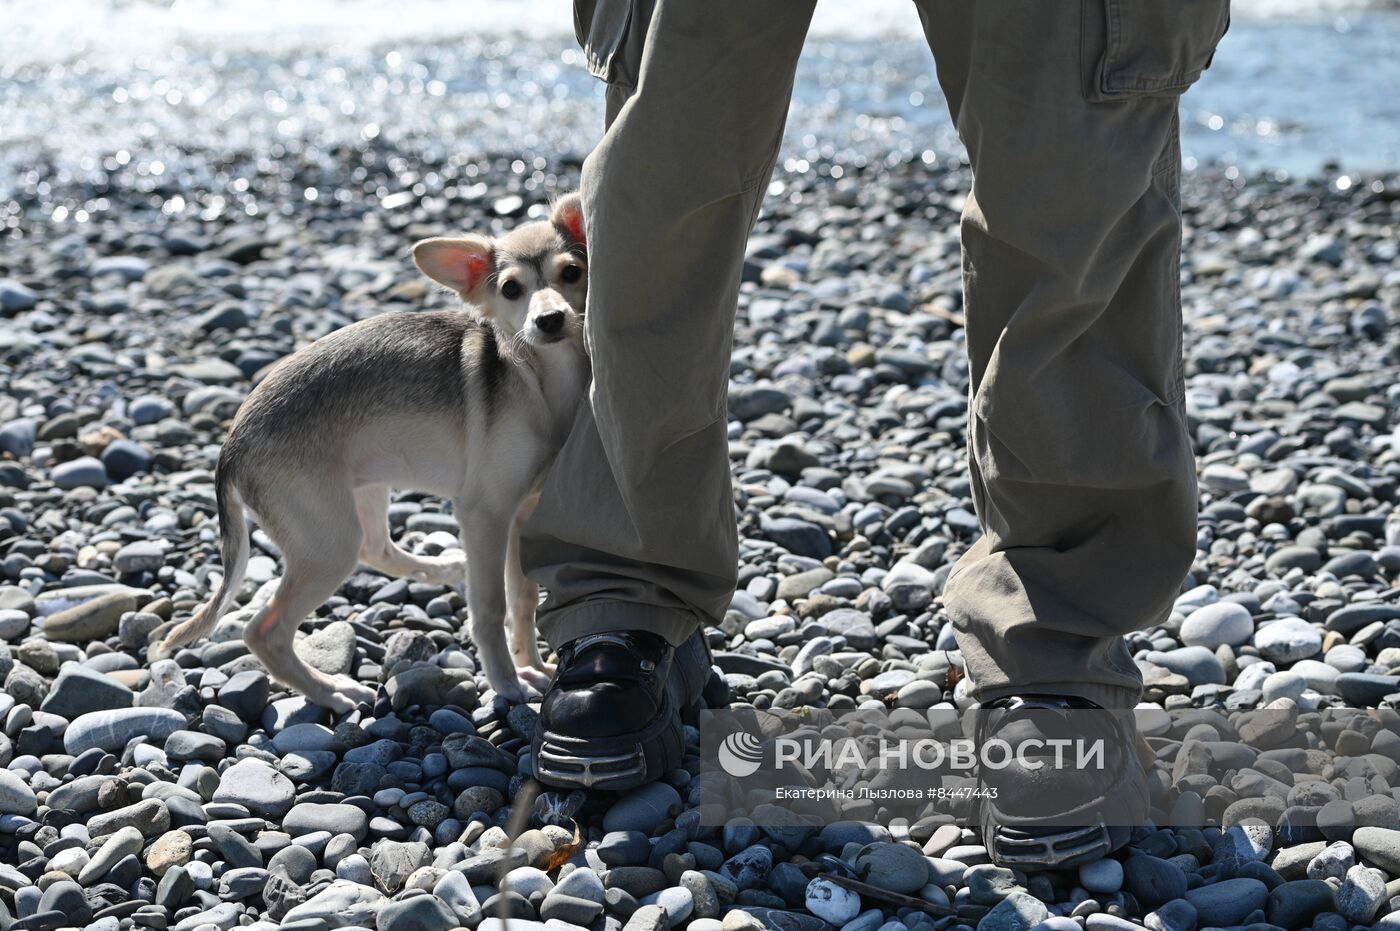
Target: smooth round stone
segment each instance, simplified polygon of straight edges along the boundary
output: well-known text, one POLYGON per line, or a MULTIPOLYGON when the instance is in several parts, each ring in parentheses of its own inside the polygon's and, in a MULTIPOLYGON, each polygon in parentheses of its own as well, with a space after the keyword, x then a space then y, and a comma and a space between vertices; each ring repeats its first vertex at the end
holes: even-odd
POLYGON ((480 904, 470 882, 463 873, 456 871, 448 871, 438 881, 433 890, 433 894, 447 904, 461 923, 465 924, 479 917, 480 904))
POLYGON ((1249 641, 1254 632, 1253 620, 1247 608, 1233 601, 1220 601, 1196 609, 1187 616, 1180 627, 1180 639, 1188 646, 1198 646, 1213 650, 1222 645, 1237 646, 1249 641))
POLYGON ((193 841, 190 835, 184 831, 175 830, 165 833, 151 845, 146 854, 146 862, 152 873, 162 877, 171 867, 185 865, 192 855, 193 841))
POLYGON ((1098 861, 1080 866, 1078 873, 1080 884, 1086 890, 1096 893, 1113 893, 1122 888, 1124 880, 1124 867, 1118 860, 1106 857, 1098 861))
POLYGON ((192 860, 184 867, 195 888, 201 890, 207 890, 213 885, 213 869, 210 864, 200 860, 192 860))
POLYGON ((1146 656, 1147 661, 1163 667, 1175 673, 1185 676, 1192 686, 1211 684, 1220 685, 1226 684, 1225 670, 1221 661, 1212 650, 1202 646, 1190 646, 1168 651, 1151 651, 1146 656))
POLYGON ((1300 700, 1307 685, 1305 678, 1291 671, 1281 671, 1269 675, 1264 681, 1262 687, 1263 697, 1266 703, 1274 701, 1280 698, 1286 698, 1296 702, 1300 700))
POLYGON ((553 890, 555 884, 543 870, 528 866, 524 866, 509 871, 503 878, 502 886, 529 899, 537 893, 543 895, 553 890))
POLYGON ((1052 915, 1032 927, 1032 931, 1079 931, 1083 926, 1073 918, 1059 915, 1052 915))
MULTIPOLYGON (((736 853, 722 864, 719 873, 733 883, 740 891, 754 887, 764 882, 772 869, 774 857, 771 849, 765 845, 754 844, 736 853)), ((632 870, 645 869, 640 867, 633 867, 632 870)))
POLYGON ((294 652, 309 665, 329 675, 348 674, 352 669, 356 646, 356 632, 349 623, 341 621, 316 630, 294 643, 294 652))
POLYGON ((1267 558, 1265 564, 1267 571, 1276 576, 1280 576, 1295 568, 1308 572, 1314 572, 1322 566, 1322 557, 1318 550, 1312 547, 1296 545, 1285 545, 1274 550, 1267 558))
POLYGON ((1350 705, 1363 708, 1377 707, 1389 695, 1400 692, 1400 676, 1381 675, 1353 672, 1339 674, 1336 683, 1336 690, 1350 705))
POLYGON ((90 456, 86 456, 56 465, 51 471, 50 478, 58 488, 69 490, 85 487, 104 489, 108 483, 108 474, 106 468, 100 459, 90 456))
POLYGON ((985 905, 994 905, 1011 892, 1022 888, 1015 875, 1010 869, 989 864, 982 864, 968 868, 963 877, 963 882, 968 888, 971 900, 975 903, 985 905))
POLYGON ((672 817, 682 809, 680 794, 671 786, 663 782, 655 782, 635 789, 625 795, 610 808, 603 818, 603 829, 608 832, 627 831, 637 831, 649 836, 665 821, 672 817))
POLYGON ((760 618, 749 622, 744 629, 745 638, 750 641, 761 640, 772 640, 777 637, 795 630, 797 626, 797 620, 791 616, 779 615, 774 617, 760 618))
POLYGON ((164 751, 170 760, 180 762, 199 761, 213 764, 224 758, 228 748, 223 741, 211 735, 189 730, 178 730, 170 735, 165 742, 164 751))
POLYGON ((1351 844, 1344 841, 1337 841, 1330 844, 1312 858, 1307 865, 1306 874, 1309 879, 1318 880, 1334 879, 1342 881, 1355 862, 1355 852, 1351 844))
POLYGON ((87 887, 101 880, 115 865, 126 857, 140 852, 145 842, 144 834, 137 828, 130 825, 120 829, 105 841, 78 877, 79 883, 87 887))
POLYGON ((1368 923, 1382 903, 1386 900, 1386 876, 1378 870, 1357 864, 1349 870, 1342 885, 1335 892, 1336 911, 1346 918, 1359 924, 1368 923))
POLYGON ((1247 690, 1262 691, 1264 682, 1278 670, 1272 662, 1260 661, 1243 667, 1232 686, 1236 692, 1249 691, 1247 690))
POLYGON ((1324 662, 1310 659, 1295 662, 1290 671, 1303 676, 1307 684, 1308 688, 1321 694, 1330 695, 1335 693, 1335 681, 1340 674, 1339 670, 1324 662))
POLYGON ((338 878, 353 882, 369 884, 372 880, 372 870, 368 860, 359 854, 351 854, 338 861, 335 867, 335 873, 338 878))
POLYGON ((1284 618, 1262 626, 1255 634, 1253 641, 1261 656, 1276 663, 1287 664, 1314 656, 1321 651, 1322 633, 1302 618, 1284 618))
POLYGON ((0 278, 0 309, 7 314, 15 314, 32 309, 37 305, 39 299, 37 293, 17 280, 10 278, 0 278))
POLYGON ((1050 917, 1047 908, 1040 900, 1022 892, 1012 892, 977 922, 977 931, 1027 931, 1050 917))
POLYGON ((604 904, 606 891, 601 879, 591 868, 583 867, 572 871, 562 878, 555 886, 552 894, 570 896, 599 904, 604 904))
POLYGON ((174 405, 165 398, 154 395, 145 395, 134 398, 128 408, 128 415, 134 424, 140 426, 157 423, 174 412, 174 405))
POLYGON ((1201 472, 1201 482, 1214 491, 1224 494, 1232 494, 1249 489, 1249 475, 1241 469, 1228 463, 1216 462, 1205 466, 1201 472))
POLYGON ((113 753, 120 752, 134 737, 144 737, 155 743, 163 742, 170 734, 183 728, 186 722, 185 716, 180 712, 164 708, 135 707, 99 711, 85 714, 70 722, 64 733, 63 741, 66 752, 75 756, 94 747, 113 753))
POLYGON ((1392 876, 1400 876, 1400 830, 1365 826, 1356 829, 1353 835, 1352 842, 1362 857, 1370 863, 1383 869, 1392 876))
POLYGON ((1270 923, 1283 928, 1305 928, 1315 916, 1323 912, 1332 910, 1334 906, 1334 893, 1331 885, 1319 880, 1296 880, 1283 883, 1271 890, 1266 908, 1266 917, 1270 923))
POLYGON ((283 925, 305 919, 321 919, 330 927, 343 927, 348 926, 375 927, 376 917, 386 899, 382 893, 370 886, 339 879, 307 901, 289 910, 283 917, 283 925))
POLYGON ((1180 866, 1168 860, 1148 855, 1130 856, 1123 867, 1127 889, 1146 907, 1153 908, 1183 897, 1187 889, 1187 876, 1180 866))
POLYGON ((90 641, 104 639, 117 631, 122 614, 136 609, 136 600, 129 590, 108 590, 75 604, 53 612, 43 620, 43 633, 51 641, 70 643, 86 643, 90 641))
POLYGON ((322 724, 306 722, 291 725, 277 733, 272 740, 273 747, 277 753, 283 755, 294 752, 319 751, 331 750, 337 747, 338 743, 332 731, 322 724))
POLYGON ((337 755, 329 751, 307 751, 284 755, 279 764, 284 775, 296 782, 303 783, 312 782, 331 772, 336 764, 337 755))
POLYGON ((1165 903, 1144 918, 1144 924, 1152 931, 1193 931, 1197 926, 1198 917, 1195 907, 1184 898, 1178 898, 1165 903))
POLYGON ((678 926, 684 923, 694 909, 694 900, 689 889, 677 886, 664 889, 652 895, 644 897, 641 901, 643 905, 654 905, 663 908, 669 920, 673 922, 678 926))
POLYGON ((448 931, 459 926, 457 918, 448 906, 431 895, 418 895, 389 902, 378 913, 375 926, 378 931, 448 931))
POLYGON ((879 693, 896 691, 914 680, 916 674, 912 671, 895 669, 878 675, 869 681, 869 688, 871 693, 879 693))
POLYGON ((926 885, 929 877, 929 864, 918 850, 899 844, 876 844, 867 847, 858 854, 855 861, 856 870, 865 875, 865 881, 887 891, 909 895, 926 885))
POLYGON ((225 770, 213 795, 212 801, 238 804, 247 808, 251 813, 273 820, 279 820, 292 807, 295 791, 292 782, 280 772, 261 760, 251 758, 242 760, 225 770))
POLYGON ((68 916, 71 922, 86 924, 92 915, 92 910, 85 897, 82 887, 76 882, 69 880, 60 880, 49 885, 44 891, 38 906, 40 912, 58 912, 68 916))
POLYGON ((831 924, 839 927, 854 919, 861 910, 861 900, 858 894, 828 880, 818 878, 811 881, 806 888, 805 897, 805 905, 809 911, 831 924))
POLYGON ((1350 644, 1338 644, 1327 651, 1322 662, 1339 672, 1358 672, 1366 668, 1369 664, 1369 660, 1364 650, 1350 644))
POLYGON ((574 926, 587 927, 604 911, 603 903, 563 894, 551 893, 540 906, 540 917, 546 921, 559 921, 574 926))
POLYGON ((9 769, 0 769, 0 815, 18 815, 31 818, 37 814, 37 799, 35 793, 26 782, 9 769))
POLYGON ((285 816, 282 823, 282 829, 293 837, 324 831, 334 834, 346 833, 363 842, 368 833, 368 815, 361 809, 352 805, 303 802, 292 807, 285 816))
POLYGON ((1335 799, 1323 805, 1317 812, 1316 818, 1318 830, 1330 841, 1351 841, 1356 823, 1356 812, 1351 802, 1341 799, 1335 799))
POLYGON ((647 863, 650 853, 650 846, 647 835, 639 831, 613 831, 604 836, 597 849, 598 856, 607 866, 639 866, 647 863))
POLYGON ((918 710, 922 710, 930 708, 943 700, 943 692, 936 683, 926 680, 915 680, 900 688, 896 695, 894 704, 895 708, 906 708, 918 710))
POLYGON ((1236 861, 1260 860, 1267 856, 1272 847, 1273 831, 1268 825, 1258 821, 1246 821, 1248 822, 1232 825, 1226 832, 1222 842, 1228 843, 1236 861))
POLYGON ((1188 891, 1184 898, 1196 908, 1202 925, 1226 927, 1240 924, 1246 916, 1265 905, 1269 889, 1263 882, 1250 878, 1235 878, 1199 887, 1188 891))

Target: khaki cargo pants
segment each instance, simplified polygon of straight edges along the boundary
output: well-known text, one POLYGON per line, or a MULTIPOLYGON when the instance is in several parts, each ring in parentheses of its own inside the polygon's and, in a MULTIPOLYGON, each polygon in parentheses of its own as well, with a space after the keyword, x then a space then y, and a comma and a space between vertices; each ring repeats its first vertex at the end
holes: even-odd
MULTIPOLYGON (((1180 247, 1178 97, 1206 68, 1228 21, 1228 0, 916 0, 954 123, 968 150, 974 180, 961 223, 970 370, 969 455, 976 510, 986 532, 956 563, 943 596, 979 698, 1022 692, 1069 694, 1120 707, 1137 699, 1141 680, 1120 635, 1163 621, 1194 556, 1196 502, 1194 465, 1184 418, 1178 266, 1180 247)), ((591 69, 608 82, 608 132, 583 167, 582 188, 592 264, 587 329, 596 379, 525 532, 525 568, 550 591, 540 625, 552 645, 603 629, 650 628, 678 644, 707 619, 722 618, 736 581, 736 528, 727 455, 726 398, 733 321, 746 241, 779 151, 796 66, 816 0, 577 0, 576 26, 591 69)))

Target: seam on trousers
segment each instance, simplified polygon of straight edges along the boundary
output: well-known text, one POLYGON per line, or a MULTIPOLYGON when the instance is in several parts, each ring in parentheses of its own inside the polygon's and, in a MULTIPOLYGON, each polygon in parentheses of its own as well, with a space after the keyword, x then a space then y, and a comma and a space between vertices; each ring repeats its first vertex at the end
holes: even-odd
POLYGON ((1179 112, 1174 109, 1172 114, 1169 132, 1163 148, 1154 162, 1152 172, 1154 178, 1166 175, 1179 167, 1180 156, 1179 129, 1179 112))

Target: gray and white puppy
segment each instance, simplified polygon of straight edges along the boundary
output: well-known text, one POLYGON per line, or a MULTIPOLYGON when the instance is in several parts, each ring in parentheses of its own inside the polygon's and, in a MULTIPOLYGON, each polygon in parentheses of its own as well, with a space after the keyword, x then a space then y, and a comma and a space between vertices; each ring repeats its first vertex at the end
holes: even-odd
POLYGON ((534 618, 539 592, 520 570, 518 530, 532 509, 545 471, 566 436, 591 374, 581 332, 587 287, 586 237, 578 195, 560 199, 548 220, 529 223, 496 240, 478 236, 428 239, 413 246, 414 261, 427 276, 457 292, 476 312, 407 312, 382 315, 343 328, 282 360, 242 403, 215 470, 224 577, 212 600, 169 633, 161 653, 208 635, 240 589, 250 551, 244 509, 250 510, 284 556, 285 571, 275 593, 244 629, 247 645, 272 676, 317 704, 341 713, 374 699, 376 692, 346 676, 331 676, 307 666, 291 648, 297 628, 362 562, 382 572, 442 584, 466 583, 470 630, 491 689, 513 702, 527 698, 526 681, 543 688, 552 673, 539 654, 534 618), (390 540, 387 512, 393 488, 411 489, 451 498, 467 557, 412 555, 390 540))

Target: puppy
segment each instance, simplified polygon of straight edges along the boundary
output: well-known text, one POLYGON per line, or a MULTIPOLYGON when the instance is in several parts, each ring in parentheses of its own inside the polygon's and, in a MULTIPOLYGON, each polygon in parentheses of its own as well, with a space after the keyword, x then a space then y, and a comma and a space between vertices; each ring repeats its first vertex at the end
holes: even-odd
POLYGON ((297 628, 362 562, 384 573, 442 584, 466 583, 470 633, 493 691, 511 701, 527 697, 525 680, 543 688, 552 673, 539 654, 534 619, 539 592, 520 570, 517 539, 547 468, 566 436, 591 374, 581 335, 587 285, 586 237, 577 194, 560 199, 548 220, 528 223, 498 241, 478 236, 427 239, 413 246, 414 262, 429 278, 457 292, 476 312, 403 312, 374 317, 336 331, 280 362, 243 402, 218 459, 216 487, 224 577, 212 600, 167 635, 161 654, 208 635, 241 588, 249 552, 245 510, 250 510, 284 556, 285 572, 274 595, 245 628, 245 642, 271 675, 315 703, 341 714, 375 698, 375 692, 346 676, 329 676, 306 665, 291 648, 297 628), (406 488, 451 498, 467 558, 414 556, 391 541, 387 515, 392 488, 406 488))

